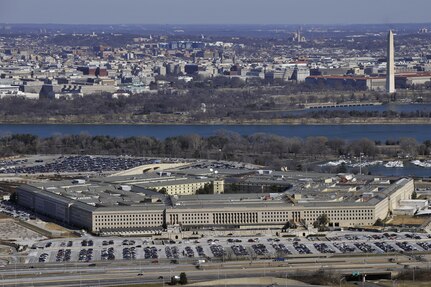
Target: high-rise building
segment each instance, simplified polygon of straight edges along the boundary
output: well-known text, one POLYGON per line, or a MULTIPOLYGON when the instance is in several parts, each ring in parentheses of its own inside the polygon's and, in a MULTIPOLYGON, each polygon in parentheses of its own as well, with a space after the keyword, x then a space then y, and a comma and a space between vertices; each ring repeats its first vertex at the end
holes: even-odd
POLYGON ((394 53, 394 39, 392 30, 390 30, 388 34, 387 47, 387 58, 386 79, 386 90, 388 94, 394 94, 395 92, 395 74, 394 53))

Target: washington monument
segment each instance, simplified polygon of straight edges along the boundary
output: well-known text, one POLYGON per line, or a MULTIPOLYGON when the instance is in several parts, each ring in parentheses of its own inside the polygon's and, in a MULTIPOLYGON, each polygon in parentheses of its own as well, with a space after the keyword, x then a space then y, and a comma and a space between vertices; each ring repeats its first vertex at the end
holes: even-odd
POLYGON ((386 78, 386 90, 389 95, 394 94, 395 92, 395 77, 394 56, 394 39, 392 30, 390 30, 388 34, 387 47, 387 57, 386 78))

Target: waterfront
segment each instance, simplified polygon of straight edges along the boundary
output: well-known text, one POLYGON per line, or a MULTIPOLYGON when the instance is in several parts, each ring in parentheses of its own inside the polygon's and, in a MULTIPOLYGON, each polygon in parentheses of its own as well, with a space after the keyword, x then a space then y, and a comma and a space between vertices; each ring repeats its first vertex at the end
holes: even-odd
MULTIPOLYGON (((408 160, 403 160, 403 167, 386 167, 383 162, 374 164, 369 166, 362 167, 361 172, 362 174, 366 174, 382 176, 389 176, 400 177, 404 176, 409 177, 423 177, 428 178, 431 174, 431 167, 421 167, 416 165, 412 163, 408 160)), ((346 167, 348 172, 355 173, 359 173, 359 166, 354 167, 348 163, 346 167)), ((331 172, 331 166, 325 165, 319 167, 319 172, 331 172)), ((335 167, 341 165, 333 165, 332 170, 333 172, 335 167)))
POLYGON ((2 124, 0 127, 0 135, 3 136, 13 134, 30 134, 42 137, 47 137, 55 135, 77 135, 83 133, 93 136, 100 135, 107 135, 115 137, 147 136, 159 139, 164 139, 168 137, 191 134, 197 134, 206 137, 214 135, 222 131, 228 131, 238 133, 242 135, 249 135, 257 133, 265 133, 274 134, 287 137, 298 137, 305 138, 311 136, 325 136, 329 138, 339 138, 349 140, 364 138, 383 141, 388 139, 395 140, 405 137, 409 137, 414 138, 420 142, 431 139, 431 126, 422 124, 411 124, 405 125, 401 124, 391 125, 374 124, 366 125, 101 125, 97 124, 93 125, 69 124, 2 124))
POLYGON ((389 168, 385 167, 382 165, 378 165, 366 168, 371 173, 369 174, 384 176, 403 176, 422 177, 426 177, 426 178, 430 177, 431 173, 431 168, 425 168, 419 167, 409 162, 405 162, 404 167, 400 168, 389 168))
POLYGON ((325 112, 323 111, 332 112, 336 111, 345 112, 355 111, 358 112, 393 112, 402 113, 431 112, 431 104, 425 103, 421 104, 417 103, 403 104, 391 104, 376 105, 354 106, 347 106, 327 107, 307 109, 288 111, 282 113, 279 115, 286 116, 303 116, 318 112, 325 112))

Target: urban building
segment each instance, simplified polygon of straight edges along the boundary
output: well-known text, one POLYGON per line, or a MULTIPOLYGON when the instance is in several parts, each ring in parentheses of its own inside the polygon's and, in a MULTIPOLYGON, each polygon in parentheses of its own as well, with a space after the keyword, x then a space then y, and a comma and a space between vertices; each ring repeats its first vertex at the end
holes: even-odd
POLYGON ((386 79, 383 77, 374 77, 360 76, 345 75, 341 76, 310 76, 306 77, 305 81, 307 84, 321 86, 329 87, 339 89, 346 89, 346 88, 362 90, 378 90, 382 91, 385 89, 386 79))
MULTIPOLYGON (((17 199, 19 204, 39 213, 50 217, 62 223, 79 227, 96 234, 144 234, 159 233, 167 228, 172 230, 229 229, 281 229, 288 223, 306 227, 313 224, 321 214, 327 214, 331 226, 340 227, 371 226, 379 219, 385 219, 410 199, 414 189, 413 179, 403 178, 396 180, 375 178, 363 176, 357 179, 343 175, 333 175, 311 174, 305 178, 300 173, 278 172, 262 172, 246 170, 231 171, 227 170, 219 173, 217 177, 203 176, 196 178, 181 179, 181 174, 173 175, 165 171, 158 178, 153 175, 107 177, 84 180, 71 180, 58 182, 36 183, 24 185, 17 188, 17 199), (241 177, 245 180, 234 183, 241 189, 222 193, 222 187, 233 183, 228 177, 241 177), (212 185, 210 192, 204 194, 192 192, 187 187, 197 189, 202 184, 205 179, 207 186, 212 185), (260 185, 260 192, 256 187, 260 185)), ((199 170, 183 170, 182 172, 197 175, 199 170)), ((203 169, 200 173, 206 173, 203 169)))

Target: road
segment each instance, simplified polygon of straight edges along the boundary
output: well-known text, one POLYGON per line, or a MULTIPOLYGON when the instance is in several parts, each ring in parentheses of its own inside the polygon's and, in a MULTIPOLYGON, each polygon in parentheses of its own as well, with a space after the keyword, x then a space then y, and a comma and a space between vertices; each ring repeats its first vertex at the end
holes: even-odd
POLYGON ((330 269, 335 272, 349 274, 353 271, 358 271, 362 273, 370 273, 380 271, 398 271, 403 270, 405 265, 415 266, 419 268, 429 268, 430 255, 426 255, 424 262, 414 262, 406 256, 398 256, 395 262, 388 262, 392 256, 356 257, 302 258, 291 259, 287 262, 259 261, 239 261, 219 263, 205 263, 200 270, 190 264, 165 264, 141 265, 136 261, 122 261, 106 263, 97 263, 95 267, 90 267, 86 264, 68 264, 58 263, 34 265, 32 269, 25 265, 7 266, 0 271, 1 279, 0 286, 110 286, 122 284, 168 282, 173 275, 177 275, 181 272, 186 272, 187 276, 191 282, 203 281, 228 278, 265 276, 284 276, 301 272, 312 272, 321 269, 330 269), (140 272, 143 276, 137 276, 140 272), (163 275, 163 279, 158 278, 163 275))

